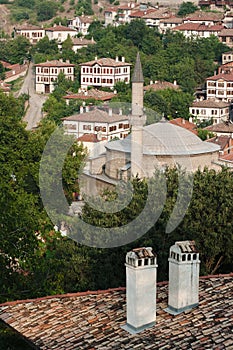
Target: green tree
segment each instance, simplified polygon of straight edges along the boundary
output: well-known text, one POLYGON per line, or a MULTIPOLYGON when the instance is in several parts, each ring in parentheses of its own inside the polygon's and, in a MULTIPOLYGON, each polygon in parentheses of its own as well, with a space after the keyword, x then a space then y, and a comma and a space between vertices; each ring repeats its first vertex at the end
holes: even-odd
POLYGON ((198 8, 194 3, 187 1, 189 2, 183 2, 179 7, 178 14, 177 12, 178 16, 182 16, 182 17, 188 14, 194 13, 194 12, 198 10, 198 8))
POLYGON ((38 21, 45 21, 50 19, 56 15, 57 8, 57 4, 53 1, 43 1, 37 3, 36 8, 37 17, 38 21))

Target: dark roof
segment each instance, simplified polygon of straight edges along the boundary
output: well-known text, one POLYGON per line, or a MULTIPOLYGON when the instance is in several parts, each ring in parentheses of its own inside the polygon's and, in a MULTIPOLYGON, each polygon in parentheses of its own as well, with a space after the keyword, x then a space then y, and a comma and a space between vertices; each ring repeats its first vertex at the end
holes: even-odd
POLYGON ((174 316, 164 311, 167 306, 168 282, 157 283, 157 315, 156 324, 136 335, 131 335, 120 327, 126 323, 125 288, 119 288, 102 291, 87 292, 52 296, 31 300, 8 302, 0 306, 0 318, 35 344, 42 350, 117 350, 121 349, 142 350, 178 350, 182 349, 189 350, 207 350, 233 349, 232 327, 233 313, 232 301, 233 273, 226 275, 200 277, 199 292, 199 306, 193 309, 174 316))
POLYGON ((143 74, 142 69, 140 58, 140 56, 139 51, 137 54, 134 70, 132 78, 132 83, 143 82, 144 82, 143 74))

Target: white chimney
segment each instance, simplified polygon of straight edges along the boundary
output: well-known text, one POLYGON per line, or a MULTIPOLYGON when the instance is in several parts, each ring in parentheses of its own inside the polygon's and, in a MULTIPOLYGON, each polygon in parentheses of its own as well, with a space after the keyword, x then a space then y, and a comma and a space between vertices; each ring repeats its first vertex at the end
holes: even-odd
POLYGON ((154 325, 156 318, 156 290, 157 268, 157 263, 156 254, 153 252, 151 247, 134 249, 126 254, 126 292, 127 314, 127 323, 122 328, 132 334, 138 333, 145 329, 154 325))
POLYGON ((96 57, 95 55, 95 61, 99 60, 98 59, 97 55, 96 57))
POLYGON ((118 56, 117 55, 115 61, 118 62, 119 60, 118 56))
POLYGON ((125 62, 125 58, 126 57, 122 56, 122 62, 125 62))
POLYGON ((84 110, 83 106, 80 106, 80 114, 83 114, 84 110))
POLYGON ((173 83, 175 85, 177 85, 177 81, 175 79, 173 83))
POLYGON ((154 84, 153 83, 153 80, 150 80, 150 85, 154 84))
POLYGON ((122 115, 122 108, 119 108, 119 115, 122 115))
POLYGON ((199 267, 200 265, 199 254, 196 248, 194 241, 180 241, 175 243, 170 249, 169 260, 169 282, 168 307, 166 311, 174 315, 178 314, 184 311, 192 308, 198 306, 199 302, 199 267))
POLYGON ((87 104, 86 108, 86 112, 89 112, 89 106, 87 104))
POLYGON ((109 108, 109 116, 112 117, 112 108, 109 108))

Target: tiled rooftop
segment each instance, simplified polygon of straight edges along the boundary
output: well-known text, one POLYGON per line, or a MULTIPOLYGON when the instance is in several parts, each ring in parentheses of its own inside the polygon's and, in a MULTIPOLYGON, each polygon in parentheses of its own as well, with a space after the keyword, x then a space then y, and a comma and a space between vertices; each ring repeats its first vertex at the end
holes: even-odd
POLYGON ((0 307, 0 318, 32 342, 41 350, 118 350, 122 349, 135 350, 182 350, 210 350, 233 349, 233 274, 228 275, 208 276, 200 279, 200 284, 199 288, 200 296, 199 306, 189 311, 184 312, 176 316, 168 314, 164 310, 167 306, 167 300, 168 286, 167 282, 157 284, 157 318, 154 326, 135 335, 130 334, 120 327, 126 323, 125 288, 112 289, 104 291, 88 292, 47 297, 37 299, 4 303, 0 307))
POLYGON ((105 111, 95 108, 94 110, 87 112, 79 114, 75 114, 75 115, 64 118, 61 120, 70 121, 89 122, 111 123, 114 123, 120 121, 124 121, 128 120, 128 117, 124 115, 116 114, 112 113, 111 117, 106 111, 105 111))
POLYGON ((218 132, 229 133, 233 133, 233 124, 228 122, 229 123, 225 122, 221 122, 223 123, 219 123, 206 127, 205 129, 210 131, 213 132, 218 132))
POLYGON ((71 39, 73 43, 73 45, 87 45, 96 44, 96 43, 92 38, 91 40, 80 37, 81 38, 71 38, 71 39))
POLYGON ((167 88, 174 89, 179 89, 179 85, 164 81, 155 81, 155 82, 150 84, 146 86, 143 87, 144 91, 153 90, 157 91, 160 90, 169 89, 167 88))
POLYGON ((220 37, 224 36, 229 37, 233 36, 233 29, 229 28, 226 28, 222 30, 218 35, 220 37))
POLYGON ((199 11, 194 12, 196 13, 190 14, 185 18, 185 20, 196 21, 201 21, 199 20, 206 21, 220 21, 224 18, 224 14, 219 12, 218 13, 213 12, 199 11))
POLYGON ((104 67, 110 67, 127 66, 131 65, 132 64, 120 61, 116 61, 115 59, 109 58, 100 58, 95 60, 79 64, 81 65, 79 66, 92 66, 96 64, 97 64, 104 67))
POLYGON ((49 28, 45 28, 46 31, 61 31, 65 32, 67 31, 72 32, 76 32, 76 30, 70 28, 65 26, 59 25, 54 25, 54 26, 49 28))
POLYGON ((220 32, 223 30, 224 26, 220 24, 212 25, 210 26, 198 23, 188 22, 189 23, 184 23, 178 26, 177 26, 172 30, 180 30, 195 31, 199 32, 197 31, 203 32, 203 31, 207 32, 211 32, 216 31, 220 32))
POLYGON ((54 60, 45 62, 39 63, 34 65, 37 67, 74 67, 75 65, 76 64, 72 64, 69 62, 64 62, 60 60, 54 60))
POLYGON ((226 146, 228 146, 230 142, 231 138, 230 136, 226 135, 219 135, 221 136, 216 136, 207 140, 207 142, 211 142, 220 146, 222 151, 223 150, 224 150, 226 146))
POLYGON ((233 73, 226 74, 224 73, 221 73, 217 74, 213 76, 206 78, 206 80, 217 80, 222 79, 226 81, 233 81, 233 73))
POLYGON ((80 93, 74 94, 70 94, 63 97, 63 98, 68 99, 80 99, 84 100, 89 99, 101 100, 104 101, 112 99, 112 98, 117 96, 116 95, 114 92, 110 92, 102 91, 94 88, 86 91, 81 91, 80 93))
POLYGON ((183 118, 175 118, 177 119, 170 120, 169 123, 182 127, 192 132, 197 135, 197 128, 196 124, 192 123, 187 120, 186 120, 183 118))
POLYGON ((198 107, 215 108, 225 108, 230 106, 230 103, 229 103, 222 101, 218 101, 210 100, 211 99, 207 100, 197 101, 193 102, 192 107, 198 107))

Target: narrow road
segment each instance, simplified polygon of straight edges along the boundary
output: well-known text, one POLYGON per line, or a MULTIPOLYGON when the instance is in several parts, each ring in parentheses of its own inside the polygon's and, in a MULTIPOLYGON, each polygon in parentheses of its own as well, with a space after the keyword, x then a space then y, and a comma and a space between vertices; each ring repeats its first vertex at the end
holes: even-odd
POLYGON ((26 130, 30 130, 35 127, 36 127, 42 118, 42 111, 41 111, 43 104, 46 100, 48 96, 37 94, 35 92, 35 76, 33 70, 33 65, 34 64, 30 63, 27 74, 25 77, 23 84, 20 90, 17 94, 18 97, 21 94, 29 94, 29 105, 26 113, 23 119, 23 121, 27 122, 26 130))

